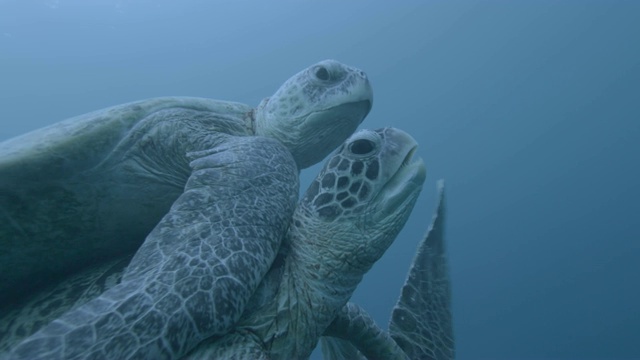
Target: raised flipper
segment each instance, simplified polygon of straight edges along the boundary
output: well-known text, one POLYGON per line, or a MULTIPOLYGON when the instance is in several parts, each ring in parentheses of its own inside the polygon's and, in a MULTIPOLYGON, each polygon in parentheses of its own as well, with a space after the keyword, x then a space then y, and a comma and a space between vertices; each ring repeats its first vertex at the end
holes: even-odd
POLYGON ((371 321, 364 321, 369 316, 353 304, 347 304, 327 330, 321 340, 322 348, 325 359, 337 360, 357 358, 363 354, 370 359, 389 359, 398 357, 397 350, 390 352, 380 349, 395 349, 394 345, 400 347, 405 355, 412 359, 427 359, 448 360, 454 358, 454 341, 451 310, 451 296, 450 281, 444 241, 445 200, 444 193, 444 181, 440 180, 437 185, 438 189, 438 201, 436 211, 426 236, 420 243, 399 299, 393 310, 389 328, 391 338, 380 335, 382 331, 371 321))
POLYGON ((438 185, 438 205, 430 227, 419 247, 410 269, 408 277, 402 289, 400 298, 393 310, 389 327, 389 331, 392 337, 411 359, 435 359, 440 360, 453 359, 455 354, 451 307, 451 287, 444 239, 445 209, 444 180, 439 180, 438 185))
POLYGON ((247 302, 271 264, 290 221, 298 193, 298 171, 291 154, 277 141, 265 138, 231 138, 227 143, 192 163, 193 171, 183 193, 146 240, 163 244, 156 239, 169 237, 181 239, 168 253, 162 246, 156 265, 147 268, 137 276, 123 281, 93 300, 65 314, 19 344, 9 355, 11 359, 78 359, 93 358, 126 359, 151 358, 158 359, 179 358, 202 340, 228 331, 241 315, 247 302))

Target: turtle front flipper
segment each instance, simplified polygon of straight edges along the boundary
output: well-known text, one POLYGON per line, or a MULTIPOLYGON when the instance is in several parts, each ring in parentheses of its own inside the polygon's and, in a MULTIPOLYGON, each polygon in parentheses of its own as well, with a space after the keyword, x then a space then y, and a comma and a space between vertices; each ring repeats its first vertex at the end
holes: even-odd
POLYGON ((455 354, 451 307, 451 287, 444 238, 445 212, 444 181, 440 180, 438 184, 438 201, 436 211, 429 229, 425 237, 421 242, 398 301, 392 312, 389 330, 392 337, 411 359, 429 359, 446 360, 453 359, 455 354))
POLYGON ((9 355, 9 359, 83 359, 87 358, 124 359, 144 358, 163 359, 178 359, 204 339, 227 332, 240 317, 248 300, 271 265, 291 218, 298 194, 298 171, 290 152, 275 140, 257 137, 233 138, 191 163, 193 171, 182 194, 146 240, 156 244, 159 250, 153 258, 153 264, 138 276, 127 278, 95 299, 63 315, 15 347, 9 355))
POLYGON ((322 351, 325 359, 330 360, 356 359, 365 357, 371 359, 393 359, 404 360, 409 359, 404 352, 390 336, 387 332, 381 329, 367 312, 356 304, 352 303, 347 303, 338 313, 332 323, 325 331, 321 340, 322 351))

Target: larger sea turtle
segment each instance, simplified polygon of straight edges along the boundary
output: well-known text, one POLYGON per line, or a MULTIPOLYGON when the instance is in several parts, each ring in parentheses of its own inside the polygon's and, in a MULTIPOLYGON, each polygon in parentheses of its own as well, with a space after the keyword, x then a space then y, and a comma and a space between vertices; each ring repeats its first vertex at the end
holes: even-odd
MULTIPOLYGON (((443 181, 439 181, 436 211, 426 235, 420 243, 410 271, 391 319, 391 333, 381 329, 367 313, 357 304, 349 303, 343 307, 323 334, 321 341, 325 360, 378 359, 417 359, 452 360, 454 356, 454 341, 451 311, 451 292, 444 237, 445 202, 443 181), (410 313, 403 315, 403 310, 410 313)), ((122 271, 130 259, 129 255, 123 259, 95 267, 75 276, 47 292, 39 294, 13 316, 14 322, 0 319, 0 328, 13 329, 0 340, 10 343, 16 339, 14 332, 31 333, 28 327, 48 322, 70 308, 81 305, 118 282, 122 271)), ((283 249, 279 263, 274 264, 274 268, 282 266, 283 249)))
MULTIPOLYGON (((436 213, 426 236, 421 242, 391 320, 391 334, 379 328, 367 313, 356 304, 349 303, 342 308, 324 332, 322 340, 323 352, 327 360, 342 360, 362 358, 361 352, 371 359, 426 359, 449 360, 454 358, 453 334, 451 318, 451 298, 444 239, 444 183, 440 180, 436 213)), ((84 303, 118 281, 119 273, 129 261, 127 257, 121 261, 110 264, 101 265, 85 274, 75 276, 51 291, 43 294, 25 306, 17 317, 26 323, 30 321, 43 322, 51 319, 51 312, 59 311, 84 303)), ((282 278, 282 271, 289 245, 285 242, 278 260, 260 285, 258 294, 243 315, 243 320, 252 315, 254 305, 270 300, 264 297, 282 278)), ((245 350, 240 346, 225 350, 231 358, 246 355, 245 350)), ((312 227, 303 239, 303 243, 314 240, 315 234, 312 227)), ((208 345, 203 345, 195 354, 206 355, 208 345)), ((15 328, 17 324, 8 324, 0 320, 0 327, 15 328)), ((326 238, 323 226, 315 230, 326 238)), ((280 316, 287 316, 286 309, 280 309, 280 316)), ((303 266, 315 257, 301 260, 303 266)), ((209 343, 219 348, 219 344, 210 339, 209 343)), ((349 225, 348 219, 343 219, 343 225, 349 225)), ((332 247, 333 242, 329 241, 324 245, 332 247)), ((291 236, 290 242, 301 237, 291 236)), ((289 336, 300 336, 299 332, 289 336)))
POLYGON ((134 251, 151 229, 155 230, 146 238, 150 251, 140 252, 128 270, 129 278, 63 319, 46 327, 14 352, 15 356, 58 358, 101 354, 119 357, 131 341, 154 340, 137 353, 152 357, 177 357, 203 338, 226 332, 241 314, 246 303, 272 262, 290 219, 298 192, 297 170, 315 163, 351 134, 371 108, 372 91, 364 72, 333 61, 323 61, 295 75, 255 110, 243 104, 196 98, 161 98, 123 105, 75 118, 0 144, 0 267, 0 306, 5 309, 48 280, 57 280, 86 266, 134 251), (122 325, 132 331, 119 335, 92 332, 109 331, 122 325), (70 333, 65 333, 76 320, 84 325, 70 333), (76 339, 88 339, 94 342, 67 346, 76 339), (111 317, 104 318, 105 311, 115 309, 111 317), (143 316, 134 322, 131 313, 143 316), (149 325, 161 323, 160 330, 149 325), (250 267, 250 274, 239 270, 250 267))
POLYGON ((275 263, 252 298, 238 324, 226 335, 201 344, 187 359, 299 359, 307 358, 340 309, 346 304, 362 277, 383 254, 403 227, 422 188, 426 173, 423 161, 412 157, 418 144, 406 132, 392 128, 374 130, 363 130, 356 133, 329 159, 296 208, 293 220, 275 263))

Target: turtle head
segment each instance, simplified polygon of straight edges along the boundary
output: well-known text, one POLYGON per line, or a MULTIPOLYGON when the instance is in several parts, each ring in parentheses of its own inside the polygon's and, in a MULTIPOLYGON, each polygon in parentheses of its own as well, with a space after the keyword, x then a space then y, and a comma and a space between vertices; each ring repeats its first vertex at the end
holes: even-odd
POLYGON ((300 170, 320 161, 348 137, 352 134, 371 109, 373 98, 372 88, 366 75, 363 71, 332 60, 324 60, 298 73, 284 83, 273 96, 262 101, 256 110, 255 134, 274 138, 281 141, 291 152, 300 170))
POLYGON ((418 143, 406 132, 393 128, 384 128, 376 130, 361 130, 349 138, 327 162, 319 175, 312 183, 299 204, 299 208, 303 208, 313 227, 320 229, 314 232, 316 241, 322 242, 318 246, 331 248, 331 254, 342 254, 339 260, 351 267, 357 267, 363 274, 382 256, 404 225, 422 188, 426 175, 425 165, 421 158, 413 157, 418 143))

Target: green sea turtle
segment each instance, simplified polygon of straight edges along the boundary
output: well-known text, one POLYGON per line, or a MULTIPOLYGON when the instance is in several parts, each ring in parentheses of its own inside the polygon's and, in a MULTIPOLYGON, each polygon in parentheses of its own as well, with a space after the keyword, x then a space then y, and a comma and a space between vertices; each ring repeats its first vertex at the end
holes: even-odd
POLYGON ((455 356, 454 339, 451 308, 451 286, 445 249, 444 234, 445 208, 444 181, 438 181, 438 200, 435 214, 430 227, 419 246, 397 303, 392 312, 388 332, 380 329, 366 312, 356 304, 348 303, 339 313, 325 332, 321 340, 322 350, 325 360, 347 360, 367 358, 372 359, 411 359, 452 360, 455 356))
POLYGON ((293 211, 298 190, 298 170, 319 161, 355 130, 371 108, 372 91, 364 72, 333 61, 323 61, 297 74, 255 110, 243 104, 197 98, 162 98, 127 104, 74 118, 0 144, 0 267, 0 309, 6 309, 45 282, 57 281, 88 266, 134 252, 149 231, 147 252, 133 260, 129 277, 94 300, 41 330, 12 353, 15 357, 66 358, 109 355, 119 359, 129 348, 124 345, 153 338, 153 342, 137 348, 150 357, 175 357, 209 336, 225 333, 240 316, 247 301, 272 263, 293 211), (121 325, 129 330, 120 337, 108 332, 121 325), (95 341, 91 344, 74 342, 87 336, 95 341), (78 321, 84 325, 66 334, 78 321), (147 325, 160 324, 160 330, 147 325), (144 317, 134 319, 132 313, 144 317))
MULTIPOLYGON (((444 194, 444 181, 439 181, 436 211, 426 235, 420 243, 393 315, 399 315, 401 306, 409 310, 410 316, 396 316, 391 319, 393 339, 388 331, 382 330, 361 307, 353 303, 347 303, 338 313, 321 338, 322 350, 325 360, 345 360, 366 358, 373 359, 426 359, 449 360, 454 358, 453 332, 451 310, 451 292, 444 238, 445 201, 444 194)), ((15 317, 25 323, 25 319, 35 320, 37 324, 43 324, 52 320, 70 308, 78 306, 95 297, 119 281, 122 271, 130 259, 129 255, 123 259, 100 265, 84 274, 77 275, 48 292, 42 293, 24 306, 15 317), (59 304, 59 308, 52 308, 51 304, 59 304)), ((7 323, 0 319, 0 328, 19 328, 23 325, 7 323)))
MULTIPOLYGON (((444 184, 441 180, 438 185, 439 191, 436 213, 426 236, 420 244, 391 321, 391 337, 388 332, 381 330, 364 310, 355 304, 349 303, 343 307, 323 334, 322 343, 323 352, 328 360, 363 358, 362 353, 369 358, 402 359, 454 359, 453 336, 450 306, 450 282, 448 274, 444 240, 444 184)), ((74 302, 82 304, 118 281, 120 272, 128 262, 128 257, 118 262, 98 266, 96 270, 84 276, 79 275, 65 284, 60 284, 56 290, 40 295, 40 299, 34 299, 34 304, 26 304, 22 318, 36 318, 41 322, 47 320, 47 311, 53 311, 47 304, 61 304, 71 307, 74 302), (42 312, 28 313, 38 308, 42 312)), ((276 281, 272 274, 277 270, 271 269, 269 275, 259 287, 263 293, 276 281)), ((273 266, 281 271, 286 252, 285 246, 281 252, 279 261, 273 266)), ((243 355, 242 348, 231 351, 238 351, 243 355)), ((251 311, 251 304, 246 312, 251 311)))
POLYGON ((426 173, 423 161, 412 157, 418 144, 407 133, 393 128, 374 130, 363 130, 356 133, 328 160, 318 177, 314 180, 295 210, 292 223, 274 264, 249 303, 243 316, 230 332, 221 337, 214 337, 200 344, 186 359, 291 359, 307 358, 340 309, 346 304, 362 277, 383 254, 403 227, 422 188, 426 173))

